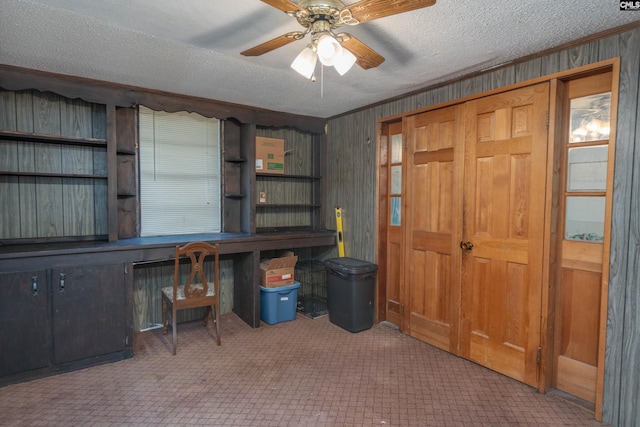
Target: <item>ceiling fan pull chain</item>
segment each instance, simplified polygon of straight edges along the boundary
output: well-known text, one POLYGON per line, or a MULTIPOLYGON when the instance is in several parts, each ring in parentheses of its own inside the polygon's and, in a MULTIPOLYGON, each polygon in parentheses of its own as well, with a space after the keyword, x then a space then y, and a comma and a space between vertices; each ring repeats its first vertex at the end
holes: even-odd
POLYGON ((324 86, 324 66, 323 64, 319 65, 321 66, 321 98, 323 98, 324 86))

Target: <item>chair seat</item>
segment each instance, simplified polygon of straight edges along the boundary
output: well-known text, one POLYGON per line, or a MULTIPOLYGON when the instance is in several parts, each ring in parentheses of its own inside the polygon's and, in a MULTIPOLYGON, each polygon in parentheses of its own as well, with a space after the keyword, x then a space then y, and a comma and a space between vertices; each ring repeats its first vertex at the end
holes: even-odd
MULTIPOLYGON (((172 304, 173 302, 173 286, 165 287, 161 289, 162 292, 172 304)), ((182 286, 178 286, 177 293, 177 300, 184 300, 186 299, 184 291, 184 285, 180 285, 182 286)), ((209 286, 207 292, 206 297, 210 297, 215 296, 215 291, 212 286, 209 286)), ((202 290, 203 288, 202 284, 191 284, 190 287, 194 289, 198 289, 202 290)))

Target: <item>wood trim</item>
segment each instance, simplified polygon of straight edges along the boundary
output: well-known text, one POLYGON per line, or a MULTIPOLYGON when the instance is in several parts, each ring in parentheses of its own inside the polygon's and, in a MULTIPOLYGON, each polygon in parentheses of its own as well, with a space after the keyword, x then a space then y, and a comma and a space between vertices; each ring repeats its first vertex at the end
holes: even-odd
POLYGON ((241 156, 247 160, 246 167, 242 168, 241 173, 241 183, 240 187, 242 191, 246 196, 241 202, 241 213, 240 228, 241 232, 255 234, 256 232, 256 185, 255 164, 256 154, 256 142, 257 129, 255 124, 242 124, 240 127, 240 136, 241 156))
MULTIPOLYGON (((561 267, 565 268, 576 269, 597 273, 602 273, 604 268, 602 262, 604 256, 603 251, 603 244, 568 240, 562 239, 561 250, 561 267)), ((606 205, 605 207, 605 221, 606 219, 606 205)))
POLYGON ((117 148, 116 109, 114 104, 107 105, 106 111, 107 119, 107 172, 108 176, 107 181, 107 207, 108 229, 108 240, 111 242, 118 240, 117 194, 117 168, 118 164, 117 157, 117 148))
MULTIPOLYGON (((322 205, 326 204, 327 198, 327 186, 326 182, 327 164, 327 140, 326 131, 319 135, 314 136, 316 140, 321 146, 319 153, 320 157, 318 163, 319 170, 314 172, 314 174, 322 177, 319 183, 320 199, 322 205)), ((325 209, 321 209, 317 219, 318 223, 317 225, 319 229, 326 229, 326 206, 325 209)), ((314 149, 314 155, 319 151, 314 149)))
POLYGON ((538 391, 544 393, 549 390, 554 370, 554 340, 556 295, 557 283, 556 276, 557 272, 558 208, 558 198, 560 197, 561 181, 560 171, 562 167, 562 138, 559 124, 562 123, 562 102, 565 90, 563 82, 553 78, 550 83, 550 97, 548 135, 547 165, 545 207, 545 218, 543 242, 543 283, 547 281, 547 286, 542 285, 541 324, 540 329, 541 335, 540 339, 541 357, 539 369, 539 376, 538 391))
POLYGON ((125 107, 144 105, 154 110, 163 110, 169 112, 183 111, 196 112, 207 117, 215 117, 222 120, 234 118, 243 123, 250 123, 271 127, 291 127, 314 133, 323 133, 327 119, 309 116, 304 116, 268 110, 221 101, 166 92, 93 79, 53 73, 6 65, 0 65, 0 87, 13 91, 29 89, 53 92, 71 99, 80 98, 88 102, 125 107))
POLYGON ((387 296, 386 289, 387 283, 386 279, 387 273, 387 246, 388 242, 387 235, 388 211, 387 191, 388 171, 388 164, 389 124, 378 121, 377 126, 376 178, 375 218, 376 231, 376 262, 378 266, 377 281, 377 295, 376 322, 381 322, 386 320, 386 312, 387 296))
POLYGON ((603 265, 600 300, 600 323, 598 357, 598 365, 596 383, 595 419, 602 421, 602 413, 604 393, 604 385, 606 338, 607 324, 610 264, 612 211, 613 207, 613 197, 615 162, 617 117, 620 77, 620 60, 618 59, 613 64, 612 70, 610 123, 612 123, 609 139, 608 161, 607 180, 605 211, 605 225, 602 264, 603 265))

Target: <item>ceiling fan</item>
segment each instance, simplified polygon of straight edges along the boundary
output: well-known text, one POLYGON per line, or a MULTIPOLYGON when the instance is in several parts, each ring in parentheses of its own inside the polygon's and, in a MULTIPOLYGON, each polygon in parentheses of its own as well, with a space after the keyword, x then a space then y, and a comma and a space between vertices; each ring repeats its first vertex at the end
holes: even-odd
POLYGON ((341 0, 301 0, 297 3, 290 0, 260 0, 295 18, 306 30, 290 32, 241 52, 245 56, 259 56, 295 41, 303 39, 309 33, 311 41, 292 63, 294 69, 307 78, 311 78, 318 58, 323 65, 332 66, 342 75, 348 71, 355 62, 363 69, 375 68, 385 61, 383 57, 351 34, 343 32, 339 33, 334 32, 344 24, 353 25, 430 6, 436 3, 436 0, 361 0, 346 6, 341 0))

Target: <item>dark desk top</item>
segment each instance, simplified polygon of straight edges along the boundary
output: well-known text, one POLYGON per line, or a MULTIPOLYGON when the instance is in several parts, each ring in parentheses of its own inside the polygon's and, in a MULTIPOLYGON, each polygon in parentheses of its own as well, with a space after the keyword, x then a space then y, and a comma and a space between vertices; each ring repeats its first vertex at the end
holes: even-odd
POLYGON ((31 262, 45 267, 68 264, 71 257, 74 264, 125 262, 147 262, 172 258, 175 253, 175 246, 195 241, 206 241, 212 243, 220 243, 220 255, 248 253, 256 251, 288 249, 321 246, 330 246, 336 243, 335 230, 297 230, 273 233, 255 234, 233 233, 178 235, 123 239, 113 242, 100 241, 60 242, 17 245, 0 245, 0 271, 15 271, 21 268, 32 268, 31 262))

